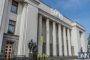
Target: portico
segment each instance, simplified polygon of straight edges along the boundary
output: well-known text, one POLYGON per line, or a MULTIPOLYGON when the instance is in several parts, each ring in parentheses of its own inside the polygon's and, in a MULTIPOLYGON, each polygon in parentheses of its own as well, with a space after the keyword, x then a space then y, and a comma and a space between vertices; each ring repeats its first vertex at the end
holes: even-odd
MULTIPOLYGON (((53 45, 52 46, 53 46, 53 50, 52 50, 53 52, 52 53, 53 53, 53 56, 57 56, 57 51, 59 51, 59 56, 63 56, 63 54, 62 51, 64 52, 64 56, 72 56, 72 53, 71 53, 71 29, 67 27, 66 27, 58 22, 51 20, 49 17, 48 18, 42 15, 41 14, 39 15, 39 28, 40 30, 39 30, 40 31, 39 33, 41 33, 42 34, 41 36, 43 35, 43 38, 46 38, 44 40, 46 39, 46 47, 43 48, 47 48, 45 49, 46 50, 46 54, 50 56, 51 55, 50 52, 51 51, 50 48, 51 46, 50 46, 50 39, 51 37, 50 37, 50 34, 52 34, 52 36, 53 38, 52 39, 53 39, 52 42, 53 45), (45 25, 46 26, 46 31, 42 31, 42 27, 44 26, 42 24, 41 22, 43 22, 43 20, 47 20, 45 21, 46 24, 45 25), (51 26, 50 26, 50 22, 52 22, 52 27, 54 27, 52 28, 52 32, 50 32, 51 29, 50 28, 51 26), (45 35, 43 34, 42 33, 44 32, 45 33, 45 35), (59 44, 58 47, 57 47, 57 44, 59 44), (56 29, 56 27, 59 27, 56 29), (42 18, 44 17, 45 19, 42 18), (56 32, 58 32, 57 34, 56 32), (56 42, 58 40, 58 42, 56 42), (57 50, 57 48, 59 49, 57 50), (64 50, 62 50, 64 48, 64 50), (62 30, 63 30, 63 33, 62 30), (47 35, 45 36, 45 35, 47 35), (57 37, 57 36, 59 36, 57 37), (64 41, 62 42, 62 41, 64 41), (63 45, 65 45, 63 46, 63 45), (41 26, 42 26, 42 27, 41 26), (61 28, 62 27, 62 28, 61 28)), ((37 51, 41 51, 39 53, 41 52, 41 54, 43 54, 43 52, 42 52, 42 45, 43 45, 43 42, 38 42, 39 43, 38 47, 39 46, 38 49, 41 49, 37 51), (41 43, 41 45, 40 44, 41 43)), ((39 41, 39 40, 38 41, 39 41)))

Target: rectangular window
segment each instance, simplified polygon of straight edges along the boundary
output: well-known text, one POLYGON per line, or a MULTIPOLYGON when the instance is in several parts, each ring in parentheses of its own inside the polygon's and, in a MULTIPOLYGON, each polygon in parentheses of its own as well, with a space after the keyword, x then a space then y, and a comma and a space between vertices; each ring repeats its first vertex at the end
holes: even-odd
POLYGON ((67 48, 67 54, 69 57, 68 45, 68 40, 66 40, 67 48))
POLYGON ((15 30, 15 26, 16 22, 12 20, 9 20, 8 32, 10 34, 14 34, 15 30))
POLYGON ((53 56, 53 45, 54 44, 50 43, 50 56, 53 56))
POLYGON ((46 52, 46 43, 44 41, 43 45, 42 49, 43 47, 42 51, 44 55, 46 52))
POLYGON ((11 11, 13 13, 17 14, 18 6, 18 2, 17 2, 13 0, 12 0, 11 11))
POLYGON ((57 56, 59 56, 59 44, 57 44, 57 56))

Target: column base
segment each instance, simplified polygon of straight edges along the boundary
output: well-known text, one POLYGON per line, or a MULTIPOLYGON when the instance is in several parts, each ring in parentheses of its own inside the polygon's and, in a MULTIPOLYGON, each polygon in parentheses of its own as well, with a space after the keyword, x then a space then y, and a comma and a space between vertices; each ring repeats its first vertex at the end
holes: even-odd
POLYGON ((64 56, 58 57, 60 56, 57 56, 53 57, 49 57, 48 60, 78 60, 77 56, 64 56))
POLYGON ((37 60, 37 55, 35 54, 29 53, 29 57, 27 57, 24 55, 18 55, 14 56, 13 60, 37 60))
POLYGON ((33 54, 31 53, 29 53, 29 58, 32 60, 33 58, 33 54))
POLYGON ((14 57, 13 60, 28 60, 25 55, 18 55, 14 57))
POLYGON ((32 60, 37 60, 37 54, 35 54, 29 53, 29 58, 32 60))

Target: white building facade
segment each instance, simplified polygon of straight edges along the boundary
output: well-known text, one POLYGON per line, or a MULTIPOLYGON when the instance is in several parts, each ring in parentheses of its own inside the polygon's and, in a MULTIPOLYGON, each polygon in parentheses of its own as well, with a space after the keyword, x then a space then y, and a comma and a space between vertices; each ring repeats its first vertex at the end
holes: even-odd
POLYGON ((85 42, 85 28, 79 24, 75 22, 72 21, 64 16, 56 10, 53 9, 49 7, 43 3, 38 0, 5 0, 5 1, 3 0, 3 9, 2 18, 0 18, 0 48, 0 52, 5 54, 7 58, 8 52, 9 53, 7 49, 11 49, 10 51, 11 53, 9 54, 10 56, 11 57, 15 55, 24 55, 28 57, 29 56, 29 52, 28 43, 31 41, 29 40, 33 40, 33 42, 36 42, 38 46, 38 54, 47 54, 49 56, 78 56, 78 52, 82 51, 80 50, 82 49, 85 53, 87 50, 85 42), (42 40, 41 38, 42 36, 42 40), (5 53, 6 51, 7 53, 5 53), (9 47, 11 48, 8 48, 9 47))

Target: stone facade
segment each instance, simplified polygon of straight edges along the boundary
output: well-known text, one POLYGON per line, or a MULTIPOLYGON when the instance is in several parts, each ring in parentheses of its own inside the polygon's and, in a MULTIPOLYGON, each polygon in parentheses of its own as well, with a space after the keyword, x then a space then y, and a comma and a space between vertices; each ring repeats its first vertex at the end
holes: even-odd
POLYGON ((12 0, 3 0, 2 5, 3 5, 3 9, 2 18, 0 18, 0 23, 1 21, 0 28, 0 52, 4 54, 5 54, 5 46, 6 42, 10 41, 10 45, 12 41, 12 57, 17 56, 22 56, 29 57, 29 51, 28 44, 32 39, 33 41, 33 42, 37 43, 38 47, 38 54, 46 54, 50 57, 51 56, 55 57, 58 56, 62 57, 65 56, 65 57, 70 56, 78 56, 78 52, 82 51, 80 50, 82 49, 85 53, 87 50, 86 45, 85 41, 86 43, 84 36, 85 38, 85 28, 81 25, 77 23, 72 21, 64 16, 56 10, 53 9, 49 7, 43 3, 38 0, 14 0, 16 1, 12 0), (12 20, 16 22, 15 25, 15 30, 14 34, 9 34, 8 32, 9 24, 9 20, 12 20), (11 11, 12 7, 12 3, 13 1, 18 3, 18 7, 17 12, 16 14, 12 12, 11 11))

